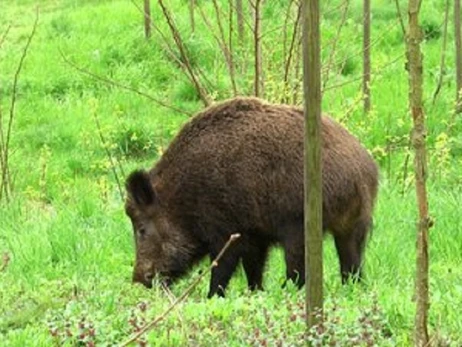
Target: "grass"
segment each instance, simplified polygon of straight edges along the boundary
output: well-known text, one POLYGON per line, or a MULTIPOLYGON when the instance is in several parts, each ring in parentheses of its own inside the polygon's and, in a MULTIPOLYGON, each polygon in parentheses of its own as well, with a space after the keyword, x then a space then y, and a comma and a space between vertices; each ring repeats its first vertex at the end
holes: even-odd
MULTIPOLYGON (((131 227, 126 217, 106 150, 121 162, 125 174, 134 168, 152 164, 188 117, 161 107, 138 95, 84 76, 61 60, 60 50, 75 63, 96 73, 140 90, 188 112, 197 112, 202 106, 193 88, 157 39, 146 42, 143 37, 140 13, 129 1, 48 1, 42 1, 39 25, 20 77, 16 117, 13 126, 11 165, 15 188, 12 202, 0 205, 0 253, 7 253, 11 260, 0 274, 0 340, 4 346, 92 345, 111 345, 126 339, 142 322, 160 314, 170 303, 169 297, 158 287, 150 291, 130 283, 134 252, 131 227), (94 116, 99 120, 106 142, 101 142, 94 116)), ((407 79, 404 67, 404 45, 394 6, 385 0, 373 4, 373 38, 378 40, 372 51, 374 78, 372 89, 373 111, 365 118, 361 110, 359 81, 324 92, 324 109, 339 119, 371 150, 381 167, 381 188, 375 216, 375 227, 366 255, 367 284, 363 286, 341 286, 338 272, 338 263, 331 238, 325 241, 325 293, 328 316, 323 343, 342 345, 367 345, 372 338, 379 346, 411 346, 415 305, 412 300, 414 287, 416 211, 412 177, 412 157, 405 176, 406 148, 411 122, 407 109, 407 79)), ((460 172, 462 165, 462 124, 459 117, 451 128, 448 124, 454 97, 454 57, 452 47, 447 53, 447 68, 441 93, 434 106, 431 101, 438 74, 442 39, 438 33, 444 9, 441 1, 425 1, 421 20, 429 34, 424 44, 426 113, 428 117, 429 179, 430 211, 436 223, 430 234, 430 273, 431 293, 430 332, 441 345, 460 346, 462 289, 460 285, 462 254, 462 220, 459 216, 459 201, 462 194, 460 172)), ((302 345, 304 328, 303 311, 304 292, 291 287, 283 290, 281 286, 285 273, 282 252, 274 248, 265 276, 265 293, 248 293, 241 268, 233 278, 226 299, 205 300, 208 284, 204 280, 182 305, 148 335, 147 341, 154 346, 226 344, 230 346, 251 345, 302 345)), ((34 19, 33 2, 15 0, 2 5, 0 33, 13 24, 0 50, 0 104, 4 120, 8 113, 14 72, 34 19)), ((200 65, 213 85, 216 100, 230 96, 230 85, 222 56, 207 28, 198 19, 195 35, 190 34, 186 2, 172 0, 171 5, 178 25, 186 40, 193 64, 200 65)), ((354 0, 341 36, 329 84, 333 86, 361 76, 360 38, 361 2, 354 0)), ((282 42, 278 32, 282 1, 271 0, 267 5, 263 25, 269 34, 265 45, 266 97, 274 101, 281 100, 282 42)), ((328 59, 331 41, 340 22, 340 11, 325 11, 323 23, 323 61, 328 59)), ((252 91, 251 55, 245 48, 241 58, 248 62, 238 82, 243 91, 252 91)), ((208 263, 204 262, 172 289, 177 297, 208 263)), ((153 5, 153 20, 166 30, 160 12, 153 5)))

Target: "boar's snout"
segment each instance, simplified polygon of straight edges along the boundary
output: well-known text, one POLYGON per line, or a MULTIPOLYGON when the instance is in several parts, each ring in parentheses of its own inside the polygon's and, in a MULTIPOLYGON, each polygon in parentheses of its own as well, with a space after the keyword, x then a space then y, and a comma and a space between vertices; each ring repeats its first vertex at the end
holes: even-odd
POLYGON ((152 284, 154 276, 155 275, 151 272, 146 272, 136 271, 136 269, 133 275, 133 282, 136 283, 140 283, 144 285, 144 286, 148 288, 152 288, 152 284))

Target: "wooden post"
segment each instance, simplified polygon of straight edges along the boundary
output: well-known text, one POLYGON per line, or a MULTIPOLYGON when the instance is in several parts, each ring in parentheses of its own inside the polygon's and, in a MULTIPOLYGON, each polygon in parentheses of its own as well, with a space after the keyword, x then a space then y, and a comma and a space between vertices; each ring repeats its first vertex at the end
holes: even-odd
POLYGON ((323 279, 322 244, 323 239, 322 230, 322 184, 321 161, 321 97, 320 48, 319 0, 303 0, 303 73, 305 129, 305 156, 304 160, 305 186, 305 263, 307 330, 318 322, 319 316, 314 314, 322 312, 323 302, 323 279))

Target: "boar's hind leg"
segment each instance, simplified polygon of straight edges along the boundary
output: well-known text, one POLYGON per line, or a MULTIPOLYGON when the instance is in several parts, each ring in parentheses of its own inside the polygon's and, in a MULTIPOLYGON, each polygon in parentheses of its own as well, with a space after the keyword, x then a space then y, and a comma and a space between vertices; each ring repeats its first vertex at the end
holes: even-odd
POLYGON ((364 248, 367 234, 371 224, 370 221, 365 222, 360 220, 351 231, 346 233, 338 233, 334 232, 335 243, 340 263, 340 267, 342 282, 344 285, 351 278, 353 282, 360 281, 362 276, 362 264, 364 248))
POLYGON ((247 278, 249 288, 252 292, 257 289, 259 290, 263 290, 262 282, 264 266, 267 258, 269 248, 269 244, 266 242, 258 244, 252 244, 247 248, 245 253, 242 258, 244 270, 247 278))
MULTIPOLYGON (((214 267, 212 270, 209 293, 207 297, 210 298, 216 294, 221 297, 225 297, 225 290, 227 286, 232 275, 237 267, 240 257, 240 250, 238 245, 232 245, 226 252, 223 256, 218 263, 218 266, 214 267)), ((212 261, 216 258, 220 251, 222 247, 218 249, 210 252, 210 256, 212 261)))
MULTIPOLYGON (((287 280, 292 280, 300 289, 305 283, 305 274, 304 251, 304 242, 303 223, 298 226, 290 227, 283 231, 286 236, 286 239, 283 243, 285 254, 286 270, 286 274, 287 280)), ((285 282, 283 286, 285 288, 285 282)))

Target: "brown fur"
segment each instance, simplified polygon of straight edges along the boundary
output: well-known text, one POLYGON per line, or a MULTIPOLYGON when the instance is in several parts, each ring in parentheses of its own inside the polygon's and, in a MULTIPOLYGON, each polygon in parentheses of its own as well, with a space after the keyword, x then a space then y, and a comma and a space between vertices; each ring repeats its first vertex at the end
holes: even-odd
MULTIPOLYGON (((200 113, 187 123, 152 170, 134 172, 127 180, 128 199, 125 207, 134 225, 137 253, 133 280, 151 287, 152 277, 158 273, 172 280, 181 276, 197 261, 207 255, 214 259, 232 233, 241 232, 241 240, 227 252, 217 268, 213 270, 210 286, 209 297, 215 294, 224 295, 224 289, 241 258, 251 289, 262 288, 262 274, 269 247, 276 243, 284 248, 288 279, 295 280, 301 287, 304 283, 304 249, 303 218, 304 210, 303 177, 304 120, 302 108, 268 104, 256 98, 235 98, 213 106, 200 113)), ((378 170, 372 158, 356 139, 331 118, 324 116, 322 120, 323 212, 323 229, 333 233, 339 257, 343 282, 351 275, 360 275, 364 244, 372 221, 372 212, 378 184, 378 170)))

